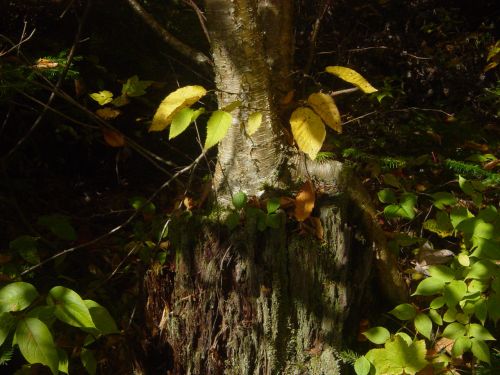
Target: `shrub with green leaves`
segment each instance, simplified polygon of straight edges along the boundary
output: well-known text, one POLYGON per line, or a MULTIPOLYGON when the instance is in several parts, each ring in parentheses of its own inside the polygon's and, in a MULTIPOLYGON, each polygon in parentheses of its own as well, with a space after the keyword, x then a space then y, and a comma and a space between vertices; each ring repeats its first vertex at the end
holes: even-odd
POLYGON ((7 363, 15 346, 29 364, 38 363, 47 366, 54 375, 61 373, 69 374, 68 365, 68 355, 65 350, 57 346, 54 339, 55 334, 59 333, 59 328, 55 328, 55 322, 59 321, 82 331, 87 334, 80 350, 80 356, 83 367, 91 374, 95 374, 97 362, 93 351, 87 347, 104 335, 119 333, 118 327, 106 308, 92 300, 84 300, 77 292, 62 286, 54 286, 45 297, 40 295, 36 288, 30 283, 20 281, 10 283, 0 289, 0 350, 2 363, 7 363))

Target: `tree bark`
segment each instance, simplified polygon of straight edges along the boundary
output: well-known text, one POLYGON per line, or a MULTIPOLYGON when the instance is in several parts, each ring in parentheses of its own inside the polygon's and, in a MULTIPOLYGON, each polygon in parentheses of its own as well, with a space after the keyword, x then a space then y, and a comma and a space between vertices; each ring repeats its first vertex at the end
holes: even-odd
MULTIPOLYGON (((320 218, 324 231, 324 238, 322 242, 309 235, 299 235, 296 223, 286 219, 283 213, 280 228, 259 232, 254 218, 246 217, 240 227, 231 232, 212 220, 195 217, 173 220, 169 232, 173 251, 172 259, 162 268, 151 269, 146 279, 148 297, 146 314, 149 330, 157 352, 165 353, 161 368, 171 374, 339 374, 341 365, 338 354, 346 336, 354 333, 345 326, 350 313, 357 310, 364 295, 374 256, 373 244, 381 241, 374 227, 372 213, 359 207, 367 202, 345 190, 353 187, 348 173, 338 161, 323 167, 290 152, 283 135, 283 117, 278 102, 291 88, 292 44, 292 2, 288 0, 206 0, 206 11, 215 68, 219 108, 240 99, 242 105, 233 112, 234 124, 220 144, 214 182, 218 203, 225 207, 234 193, 244 191, 250 196, 260 196, 265 189, 289 186, 290 182, 311 179, 323 184, 324 198, 316 203, 316 216, 320 218), (248 115, 257 111, 263 112, 264 122, 255 135, 248 137, 243 129, 248 115)), ((389 284, 394 285, 392 275, 389 284)), ((159 373, 156 367, 152 373, 159 373)))

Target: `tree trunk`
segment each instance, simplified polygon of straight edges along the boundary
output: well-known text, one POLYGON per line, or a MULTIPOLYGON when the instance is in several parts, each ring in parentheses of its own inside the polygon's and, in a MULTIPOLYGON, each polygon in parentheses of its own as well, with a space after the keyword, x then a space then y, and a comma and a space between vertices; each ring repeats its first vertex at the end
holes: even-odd
POLYGON ((372 231, 370 214, 357 208, 359 201, 342 192, 351 180, 340 163, 335 162, 325 167, 291 154, 283 136, 283 119, 278 102, 289 90, 292 61, 292 9, 290 0, 206 0, 206 13, 210 34, 220 108, 238 99, 243 103, 233 114, 234 124, 220 144, 214 182, 218 203, 225 206, 235 192, 244 191, 250 196, 258 196, 268 187, 283 187, 300 180, 313 178, 323 183, 324 199, 315 205, 324 230, 324 240, 320 241, 309 235, 298 235, 297 224, 291 222, 283 215, 280 227, 259 232, 254 218, 246 217, 241 227, 231 232, 210 220, 197 217, 174 220, 169 230, 175 255, 165 267, 148 271, 146 282, 147 300, 146 315, 151 337, 156 343, 155 351, 165 353, 160 366, 150 371, 156 375, 161 367, 175 374, 338 374, 340 364, 337 353, 348 331, 344 327, 349 314, 361 304, 374 255, 373 238, 362 235, 363 230, 372 231), (264 122, 255 135, 247 137, 243 126, 249 114, 258 111, 264 114, 264 122))

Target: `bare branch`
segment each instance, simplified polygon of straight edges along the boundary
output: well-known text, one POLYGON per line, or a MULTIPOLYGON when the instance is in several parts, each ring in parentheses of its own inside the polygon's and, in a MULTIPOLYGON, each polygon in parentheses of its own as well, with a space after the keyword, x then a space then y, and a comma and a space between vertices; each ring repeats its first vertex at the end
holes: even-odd
POLYGON ((203 53, 189 46, 175 37, 166 30, 150 13, 145 10, 137 0, 126 0, 131 7, 170 47, 191 60, 197 64, 206 68, 211 64, 211 60, 203 53))

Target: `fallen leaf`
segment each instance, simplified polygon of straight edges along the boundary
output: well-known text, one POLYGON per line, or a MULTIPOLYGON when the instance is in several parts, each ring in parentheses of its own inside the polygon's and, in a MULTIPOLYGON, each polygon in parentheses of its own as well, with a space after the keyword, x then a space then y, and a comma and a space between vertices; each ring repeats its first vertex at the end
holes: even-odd
POLYGON ((120 110, 109 107, 104 107, 106 108, 97 109, 96 112, 97 116, 105 120, 109 120, 113 119, 117 117, 121 114, 120 110))
POLYGON ((123 134, 117 132, 112 130, 106 129, 102 129, 104 139, 107 144, 112 147, 123 147, 125 144, 125 140, 123 134))
POLYGON ((44 58, 39 58, 34 66, 34 68, 41 69, 52 69, 58 66, 59 64, 56 62, 44 58))
POLYGON ((304 183, 297 195, 295 199, 295 210, 294 215, 296 219, 300 222, 302 222, 308 218, 311 214, 314 207, 315 199, 315 194, 314 187, 311 181, 309 180, 304 183))
POLYGON ((434 346, 434 349, 436 353, 438 353, 444 350, 445 351, 449 354, 451 354, 451 350, 454 344, 455 340, 450 339, 445 337, 441 337, 441 338, 437 340, 434 346))

